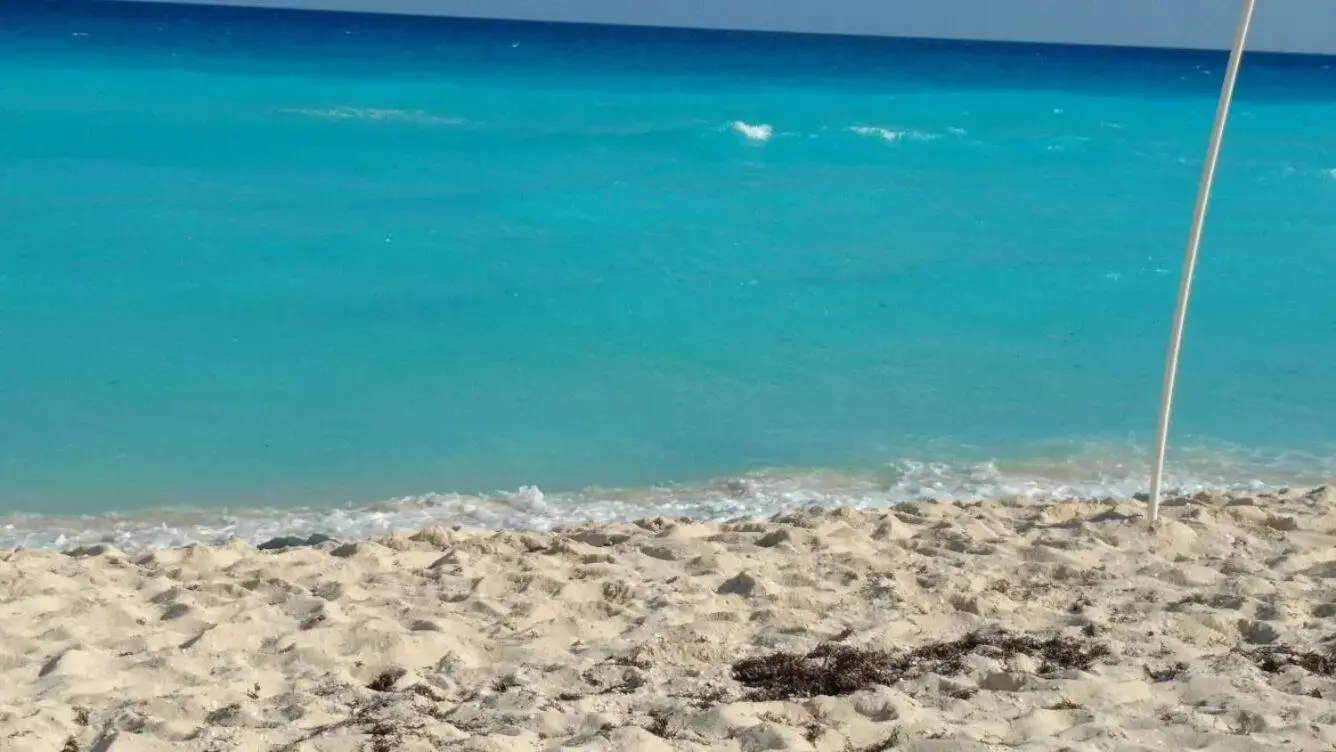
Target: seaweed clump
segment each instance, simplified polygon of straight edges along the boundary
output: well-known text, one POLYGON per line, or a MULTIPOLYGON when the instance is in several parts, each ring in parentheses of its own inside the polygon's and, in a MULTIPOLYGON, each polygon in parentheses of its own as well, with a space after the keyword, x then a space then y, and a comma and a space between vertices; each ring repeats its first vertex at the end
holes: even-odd
POLYGON ((733 678, 752 690, 748 698, 757 702, 821 696, 839 696, 933 673, 944 676, 955 676, 965 671, 965 659, 976 653, 1002 659, 1022 654, 1040 659, 1040 674, 1050 674, 1060 670, 1088 670, 1098 661, 1110 655, 1107 645, 1089 640, 1058 636, 1042 638, 1030 635, 1018 635, 1001 630, 989 632, 973 632, 957 640, 935 642, 907 651, 890 651, 826 642, 805 654, 782 652, 740 660, 732 665, 733 678))
POLYGON ((1267 673, 1278 673, 1291 666, 1297 666, 1313 674, 1330 677, 1336 675, 1336 650, 1328 650, 1323 652, 1299 651, 1287 646, 1280 645, 1265 647, 1241 652, 1256 663, 1260 670, 1267 673))

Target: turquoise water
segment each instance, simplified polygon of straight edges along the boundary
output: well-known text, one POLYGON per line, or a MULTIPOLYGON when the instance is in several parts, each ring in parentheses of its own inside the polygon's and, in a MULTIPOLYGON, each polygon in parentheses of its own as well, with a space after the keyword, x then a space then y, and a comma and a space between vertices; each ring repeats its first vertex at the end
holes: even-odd
MULTIPOLYGON (((42 545, 106 534, 159 541, 317 529, 345 534, 425 521, 524 525, 665 511, 712 515, 765 511, 792 503, 885 503, 912 496, 1127 493, 1143 489, 1167 329, 1191 206, 1224 55, 700 33, 98 4, 7 3, 0 7, 0 504, 0 542, 42 545)), ((1171 471, 1184 488, 1332 478, 1336 395, 1336 71, 1329 60, 1254 57, 1247 62, 1225 151, 1188 329, 1171 471)))

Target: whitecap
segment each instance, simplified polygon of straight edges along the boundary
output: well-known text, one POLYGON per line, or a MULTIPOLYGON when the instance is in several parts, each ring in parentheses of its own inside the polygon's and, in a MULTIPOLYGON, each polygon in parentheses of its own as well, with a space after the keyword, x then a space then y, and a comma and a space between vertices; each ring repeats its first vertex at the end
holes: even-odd
POLYGON ((410 109, 369 108, 346 106, 329 108, 287 108, 279 111, 283 113, 311 117, 347 120, 373 120, 434 125, 456 125, 466 122, 461 118, 445 117, 428 113, 422 110, 410 109))
POLYGON ((898 131, 883 127, 861 126, 854 126, 847 129, 851 132, 862 136, 873 137, 892 142, 905 140, 918 141, 929 141, 938 139, 937 135, 913 130, 905 131, 898 131))
POLYGON ((773 127, 768 124, 750 124, 739 120, 731 123, 730 128, 735 132, 743 136, 750 141, 763 142, 769 141, 773 135, 773 127))

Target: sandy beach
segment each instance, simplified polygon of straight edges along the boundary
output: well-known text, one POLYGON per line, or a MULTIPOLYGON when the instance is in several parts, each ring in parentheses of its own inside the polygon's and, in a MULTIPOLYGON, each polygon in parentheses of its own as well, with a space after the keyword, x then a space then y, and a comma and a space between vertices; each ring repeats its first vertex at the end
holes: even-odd
POLYGON ((713 524, 667 519, 538 533, 430 529, 371 542, 325 542, 266 551, 244 544, 135 552, 96 547, 67 552, 0 551, 0 746, 5 752, 536 749, 629 750, 1330 750, 1336 747, 1336 489, 1252 495, 1207 494, 1169 501, 1162 524, 1150 533, 1140 501, 917 503, 881 510, 796 511, 770 519, 713 524))

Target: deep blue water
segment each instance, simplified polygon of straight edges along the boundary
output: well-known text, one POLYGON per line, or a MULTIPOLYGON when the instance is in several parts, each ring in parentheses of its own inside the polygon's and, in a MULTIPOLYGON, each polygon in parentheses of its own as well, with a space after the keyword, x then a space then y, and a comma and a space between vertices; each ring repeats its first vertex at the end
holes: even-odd
MULTIPOLYGON (((37 530, 196 524, 256 535, 281 527, 442 521, 523 524, 664 510, 709 514, 758 511, 800 501, 872 503, 910 496, 1131 492, 1143 487, 1168 325, 1188 221, 1225 58, 1222 54, 797 37, 169 7, 28 2, 0 4, 0 508, 17 514, 5 542, 44 543, 37 530), (317 509, 213 516, 146 509, 227 506, 317 509), (434 491, 447 494, 363 510, 318 510, 434 491), (64 516, 112 511, 140 517, 77 523, 64 516)), ((1174 427, 1175 481, 1189 487, 1331 478, 1336 441, 1336 69, 1328 59, 1252 56, 1245 64, 1198 273, 1174 427)))

